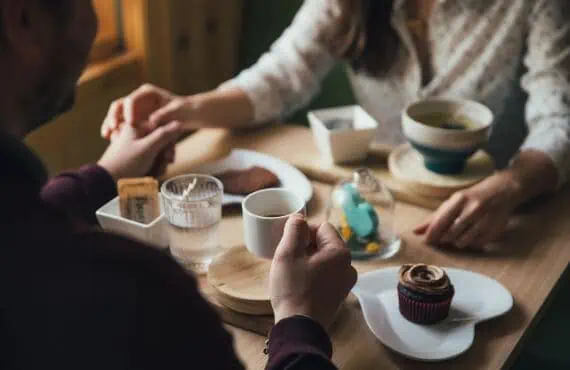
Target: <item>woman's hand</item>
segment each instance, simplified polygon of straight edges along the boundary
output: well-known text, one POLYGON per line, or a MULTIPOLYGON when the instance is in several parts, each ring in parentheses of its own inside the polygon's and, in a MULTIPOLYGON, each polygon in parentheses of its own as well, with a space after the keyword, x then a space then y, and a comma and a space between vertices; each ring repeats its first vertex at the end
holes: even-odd
POLYGON ((498 240, 507 227, 510 218, 516 207, 542 194, 553 192, 558 184, 558 173, 553 161, 543 152, 532 150, 526 150, 521 152, 513 162, 510 168, 497 173, 480 183, 464 191, 455 194, 438 209, 428 222, 415 229, 415 233, 419 235, 426 235, 427 242, 432 245, 449 244, 460 248, 481 247, 498 240))
POLYGON ((425 235, 427 243, 434 245, 452 245, 459 248, 482 247, 487 244, 498 240, 507 227, 510 217, 516 208, 521 202, 521 195, 520 186, 508 170, 497 174, 466 190, 456 193, 439 208, 430 220, 416 229, 415 234, 425 235))

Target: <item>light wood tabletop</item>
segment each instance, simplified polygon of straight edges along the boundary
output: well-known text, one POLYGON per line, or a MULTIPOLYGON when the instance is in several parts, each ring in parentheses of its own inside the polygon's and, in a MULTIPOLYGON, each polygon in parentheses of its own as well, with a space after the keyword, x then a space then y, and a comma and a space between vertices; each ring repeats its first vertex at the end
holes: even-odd
MULTIPOLYGON (((503 240, 484 252, 461 252, 438 249, 426 245, 409 231, 431 214, 428 210, 400 202, 396 208, 396 227, 405 243, 399 255, 387 261, 355 262, 355 266, 360 273, 380 268, 418 262, 465 269, 487 275, 501 282, 513 294, 515 306, 507 315, 477 326, 474 345, 464 354, 453 360, 435 364, 427 364, 406 359, 383 346, 368 329, 356 301, 351 297, 331 331, 334 348, 334 363, 342 369, 366 370, 371 369, 500 369, 506 367, 514 358, 528 333, 546 306, 570 261, 570 191, 562 191, 557 195, 539 200, 520 211, 513 220, 503 240)), ((312 146, 310 130, 301 127, 279 126, 240 134, 217 130, 202 130, 179 144, 176 163, 170 168, 168 176, 191 171, 197 164, 223 157, 234 148, 246 148, 271 154, 296 164, 306 156, 314 156, 316 149, 312 146)), ((227 326, 234 336, 237 352, 248 369, 264 369, 266 359, 262 352, 266 338, 250 332, 227 326)), ((221 230, 221 241, 224 246, 232 247, 243 243, 242 221, 238 209, 225 212, 221 230)), ((330 185, 322 182, 313 182, 315 194, 308 207, 310 219, 314 222, 323 222, 330 185)), ((340 176, 336 172, 332 177, 340 176)))

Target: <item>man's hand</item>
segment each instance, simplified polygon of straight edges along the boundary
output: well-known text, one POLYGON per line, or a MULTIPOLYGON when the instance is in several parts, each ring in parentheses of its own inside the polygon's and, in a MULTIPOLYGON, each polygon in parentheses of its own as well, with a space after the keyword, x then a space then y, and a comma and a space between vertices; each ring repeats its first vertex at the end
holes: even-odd
POLYGON ((174 146, 180 135, 181 129, 181 125, 177 122, 172 123, 158 128, 146 136, 142 136, 135 128, 130 125, 124 125, 115 135, 113 140, 104 154, 98 163, 102 167, 106 169, 116 181, 122 178, 141 177, 149 175, 158 176, 165 172, 167 164, 174 159, 174 146))
POLYGON ((326 223, 317 228, 311 228, 302 216, 295 215, 291 217, 285 226, 284 235, 273 260, 270 275, 270 282, 271 302, 274 310, 276 322, 292 316, 301 315, 312 318, 319 323, 326 329, 332 324, 341 305, 356 282, 357 278, 357 273, 351 265, 351 255, 337 232, 331 224, 326 223))

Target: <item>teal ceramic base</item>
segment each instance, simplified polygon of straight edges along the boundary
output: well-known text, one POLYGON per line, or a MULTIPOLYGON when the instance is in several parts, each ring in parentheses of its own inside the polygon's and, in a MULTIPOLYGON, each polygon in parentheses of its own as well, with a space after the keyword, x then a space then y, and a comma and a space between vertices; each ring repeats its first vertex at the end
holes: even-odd
POLYGON ((454 175, 463 172, 469 158, 476 152, 477 148, 471 148, 464 150, 449 150, 433 148, 411 142, 412 147, 421 154, 424 160, 424 164, 427 169, 435 173, 445 175, 454 175))
POLYGON ((456 162, 448 161, 433 161, 424 159, 424 163, 425 167, 431 171, 439 174, 448 175, 452 175, 461 173, 465 169, 466 161, 460 161, 456 162))

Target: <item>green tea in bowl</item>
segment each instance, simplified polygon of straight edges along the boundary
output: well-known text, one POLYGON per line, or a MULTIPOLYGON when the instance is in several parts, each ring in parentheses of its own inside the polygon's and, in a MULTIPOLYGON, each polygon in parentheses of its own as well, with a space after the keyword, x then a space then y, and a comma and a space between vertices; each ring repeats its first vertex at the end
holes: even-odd
POLYGON ((468 159, 487 142, 493 120, 493 114, 491 110, 478 102, 467 100, 441 99, 430 99, 414 103, 404 110, 402 117, 402 126, 404 135, 416 151, 420 153, 424 160, 425 167, 433 172, 444 175, 454 175, 462 172, 468 159))
POLYGON ((464 115, 452 115, 447 113, 439 112, 433 112, 420 115, 414 117, 415 120, 425 125, 436 128, 451 130, 461 130, 465 131, 477 129, 480 125, 472 119, 464 115))

